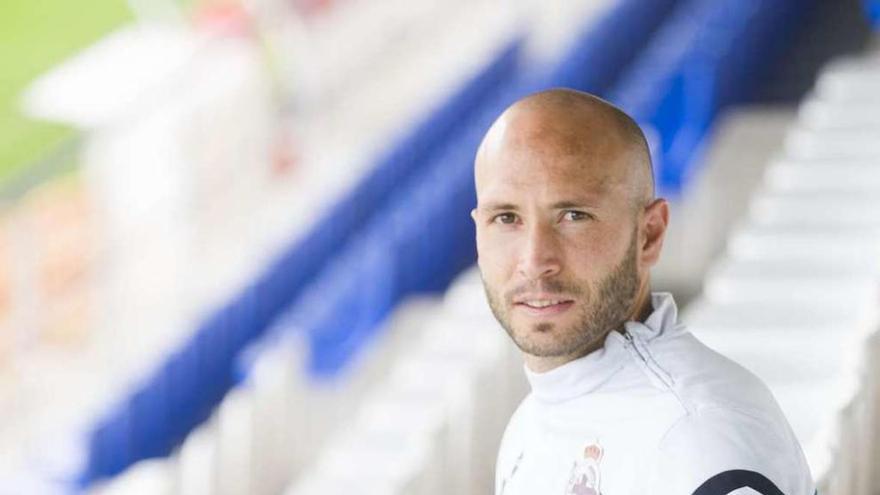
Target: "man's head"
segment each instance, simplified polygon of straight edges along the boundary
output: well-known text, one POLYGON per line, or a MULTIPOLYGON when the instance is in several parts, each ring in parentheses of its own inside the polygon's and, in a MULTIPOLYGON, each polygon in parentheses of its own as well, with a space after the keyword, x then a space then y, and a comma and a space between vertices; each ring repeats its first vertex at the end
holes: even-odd
POLYGON ((515 103, 496 120, 482 141, 476 158, 475 175, 478 204, 472 215, 476 224, 479 264, 489 302, 497 318, 526 356, 527 364, 535 371, 547 370, 600 348, 607 332, 621 328, 624 321, 640 318, 649 305, 649 270, 659 257, 668 218, 668 205, 661 199, 654 199, 653 177, 647 143, 637 124, 626 114, 599 98, 573 90, 555 89, 533 94, 515 103))

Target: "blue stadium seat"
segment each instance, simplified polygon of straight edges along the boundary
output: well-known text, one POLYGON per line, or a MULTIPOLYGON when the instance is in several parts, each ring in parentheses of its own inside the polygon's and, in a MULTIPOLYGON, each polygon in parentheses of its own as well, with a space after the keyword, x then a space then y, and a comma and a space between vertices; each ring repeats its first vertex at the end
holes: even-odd
POLYGON ((864 0, 865 9, 869 19, 874 27, 875 30, 880 30, 880 0, 864 0))
POLYGON ((671 18, 657 33, 646 49, 611 92, 609 98, 655 132, 659 140, 658 183, 666 194, 677 195, 693 172, 690 167, 718 113, 731 104, 742 100, 754 87, 774 57, 778 54, 808 3, 791 0, 728 0, 688 0, 679 6, 671 18))
POLYGON ((603 94, 645 46, 646 42, 680 0, 621 0, 611 11, 596 24, 587 24, 578 39, 569 49, 547 78, 548 87, 567 87, 599 94, 603 94))

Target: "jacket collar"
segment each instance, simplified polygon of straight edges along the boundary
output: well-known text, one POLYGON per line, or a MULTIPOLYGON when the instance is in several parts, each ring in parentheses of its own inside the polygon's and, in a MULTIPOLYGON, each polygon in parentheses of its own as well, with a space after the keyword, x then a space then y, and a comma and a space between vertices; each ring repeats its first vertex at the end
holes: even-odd
MULTIPOLYGON (((587 355, 564 364, 547 372, 537 373, 524 366, 526 376, 530 384, 534 397, 541 402, 550 403, 563 402, 597 390, 629 362, 629 352, 625 349, 626 341, 619 329, 608 333, 602 347, 587 355)), ((644 340, 648 341, 671 332, 677 328, 677 309, 670 293, 652 293, 653 311, 644 322, 631 321, 624 324, 625 331, 644 340)))

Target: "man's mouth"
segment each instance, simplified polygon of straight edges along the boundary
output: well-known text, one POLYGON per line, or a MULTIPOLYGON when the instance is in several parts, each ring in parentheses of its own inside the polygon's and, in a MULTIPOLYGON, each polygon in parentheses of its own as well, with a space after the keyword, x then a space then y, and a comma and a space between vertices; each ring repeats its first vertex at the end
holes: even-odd
POLYGON ((515 306, 523 309, 528 313, 537 316, 547 316, 561 313, 569 309, 575 303, 571 299, 555 297, 551 298, 547 297, 522 297, 513 302, 515 306))

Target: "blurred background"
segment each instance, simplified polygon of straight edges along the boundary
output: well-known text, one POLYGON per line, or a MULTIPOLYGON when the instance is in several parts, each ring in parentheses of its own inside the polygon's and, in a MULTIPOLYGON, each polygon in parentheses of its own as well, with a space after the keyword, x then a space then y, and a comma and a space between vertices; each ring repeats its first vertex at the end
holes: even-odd
POLYGON ((877 341, 880 318, 880 67, 880 2, 873 0, 255 0, 5 0, 0 8, 0 494, 485 494, 493 491, 495 455, 504 425, 527 390, 518 353, 489 313, 474 264, 472 159, 480 138, 503 107, 533 91, 561 85, 600 94, 635 116, 650 138, 660 193, 671 200, 673 215, 663 259, 654 274, 654 289, 675 293, 685 321, 700 339, 751 369, 768 383, 796 430, 822 494, 880 494, 877 341))

